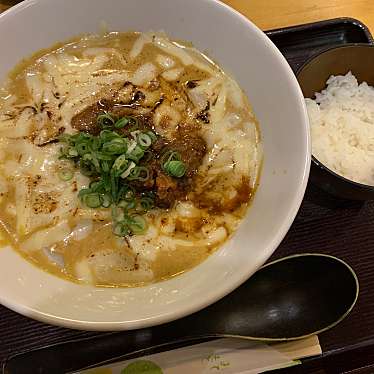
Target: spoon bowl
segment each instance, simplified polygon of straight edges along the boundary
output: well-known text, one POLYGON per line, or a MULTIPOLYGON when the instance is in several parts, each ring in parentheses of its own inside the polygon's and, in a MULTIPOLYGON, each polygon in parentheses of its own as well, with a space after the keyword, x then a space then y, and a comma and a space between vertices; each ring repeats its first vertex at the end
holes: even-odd
POLYGON ((322 332, 334 326, 345 318, 352 309, 356 302, 359 290, 359 285, 357 277, 351 267, 338 258, 321 254, 302 254, 291 256, 275 261, 264 266, 257 272, 240 288, 219 302, 213 305, 203 312, 209 317, 205 323, 204 330, 208 329, 212 332, 217 332, 227 335, 241 335, 258 340, 292 340, 299 339, 322 332), (226 310, 226 316, 222 319, 222 310, 226 310), (247 301, 243 303, 243 294, 247 301))

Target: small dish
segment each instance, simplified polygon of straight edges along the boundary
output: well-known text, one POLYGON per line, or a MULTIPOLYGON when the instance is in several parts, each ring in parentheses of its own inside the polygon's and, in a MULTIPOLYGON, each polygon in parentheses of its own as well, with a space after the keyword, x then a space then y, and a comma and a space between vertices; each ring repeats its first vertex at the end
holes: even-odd
MULTIPOLYGON (((374 45, 364 44, 350 44, 342 46, 331 48, 315 56, 305 63, 297 72, 297 77, 305 98, 313 98, 316 92, 319 92, 325 88, 326 82, 331 75, 344 75, 350 71, 355 75, 359 83, 366 81, 370 86, 374 86, 374 70, 371 62, 374 61, 374 45)), ((374 186, 359 183, 346 178, 334 172, 312 155, 312 162, 310 178, 312 182, 327 192, 333 195, 341 198, 357 200, 369 200, 374 199, 374 186)))

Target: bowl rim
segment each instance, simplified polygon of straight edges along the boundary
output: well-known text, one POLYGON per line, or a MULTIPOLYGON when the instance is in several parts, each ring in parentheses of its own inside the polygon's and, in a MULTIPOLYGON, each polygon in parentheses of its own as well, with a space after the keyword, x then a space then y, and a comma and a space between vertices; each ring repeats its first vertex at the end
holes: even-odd
MULTIPOLYGON (((345 183, 349 184, 356 188, 363 189, 374 193, 374 185, 370 185, 358 182, 355 181, 341 175, 331 169, 323 163, 314 155, 311 149, 311 159, 312 163, 322 170, 330 174, 334 177, 340 180, 345 183)), ((354 48, 359 47, 357 48, 365 47, 374 48, 374 44, 370 43, 349 43, 339 46, 330 47, 326 49, 311 57, 298 68, 295 75, 299 82, 299 76, 304 69, 315 60, 328 53, 336 50, 354 48)))
MULTIPOLYGON (((0 295, 0 303, 17 312, 40 321, 60 326, 78 329, 102 331, 128 330, 154 326, 180 318, 200 310, 217 301, 231 292, 243 283, 256 271, 260 268, 278 247, 290 228, 302 203, 309 177, 311 161, 311 145, 308 116, 301 89, 293 72, 286 59, 272 41, 267 37, 265 33, 242 14, 226 4, 218 0, 200 0, 227 11, 236 18, 245 24, 258 39, 272 52, 272 56, 280 66, 285 75, 300 110, 300 120, 299 124, 303 129, 303 140, 304 146, 300 171, 298 175, 299 181, 288 209, 279 225, 277 234, 272 237, 267 246, 258 258, 253 269, 248 269, 224 286, 218 287, 216 291, 210 293, 207 297, 196 300, 188 304, 163 313, 153 315, 147 318, 143 317, 137 320, 105 321, 90 321, 79 319, 72 319, 44 312, 29 305, 22 305, 10 299, 6 299, 0 295)), ((17 12, 22 10, 32 4, 42 2, 46 0, 26 0, 9 9, 0 15, 0 23, 4 17, 16 16, 17 12)))

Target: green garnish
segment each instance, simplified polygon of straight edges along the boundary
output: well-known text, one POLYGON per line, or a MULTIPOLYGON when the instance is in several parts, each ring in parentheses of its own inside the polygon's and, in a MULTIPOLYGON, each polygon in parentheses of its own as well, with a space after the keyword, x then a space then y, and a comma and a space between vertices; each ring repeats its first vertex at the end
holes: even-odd
POLYGON ((82 200, 87 207, 94 208, 99 208, 102 204, 101 199, 101 195, 98 193, 94 192, 90 192, 90 193, 85 194, 82 199, 82 200))
POLYGON ((115 138, 111 140, 103 144, 103 145, 102 149, 104 153, 109 154, 121 154, 126 152, 127 150, 127 143, 126 139, 122 138, 115 138))
POLYGON ((135 180, 144 181, 148 180, 149 176, 149 171, 147 167, 141 166, 135 166, 130 172, 128 176, 128 179, 131 180, 135 180))
POLYGON ((115 128, 118 129, 124 128, 128 126, 132 126, 131 128, 133 129, 138 127, 139 124, 137 118, 130 116, 126 116, 117 120, 114 125, 115 128))
POLYGON ((104 128, 105 127, 110 127, 114 125, 116 121, 115 120, 114 116, 109 113, 102 113, 104 114, 100 114, 97 118, 97 124, 104 128))
POLYGON ((111 171, 116 177, 121 176, 121 174, 125 172, 126 168, 127 169, 130 162, 129 161, 125 154, 121 154, 121 155, 117 157, 112 165, 112 167, 111 171))
POLYGON ((134 148, 130 151, 129 150, 126 154, 128 158, 136 162, 136 163, 140 161, 140 160, 144 155, 144 151, 142 147, 137 144, 136 144, 134 148))
POLYGON ((148 196, 143 196, 140 200, 140 204, 141 210, 145 211, 145 212, 153 208, 154 204, 154 199, 152 197, 148 196))
POLYGON ((125 236, 131 233, 127 225, 121 222, 116 222, 113 227, 113 233, 118 236, 125 236))
POLYGON ((117 121, 114 125, 114 126, 116 129, 120 129, 123 128, 129 124, 129 120, 126 116, 125 118, 122 118, 117 121))
POLYGON ((59 169, 58 177, 63 181, 68 181, 72 179, 74 174, 74 172, 70 169, 65 168, 60 170, 59 169))
POLYGON ((106 208, 110 207, 112 203, 112 199, 110 195, 105 193, 105 194, 100 195, 101 206, 105 208, 106 208))
POLYGON ((145 148, 148 148, 152 143, 152 139, 150 135, 149 134, 141 133, 138 137, 138 141, 139 145, 145 148))
MULTIPOLYGON (((148 181, 151 176, 151 172, 148 165, 154 155, 150 148, 153 142, 157 140, 157 135, 152 131, 140 131, 138 121, 135 117, 127 116, 119 118, 110 113, 102 113, 97 118, 97 123, 104 129, 96 136, 82 132, 72 135, 63 134, 59 139, 64 144, 61 148, 59 158, 72 161, 82 174, 89 177, 91 181, 89 187, 80 189, 78 196, 84 205, 90 208, 112 208, 113 231, 114 235, 123 236, 144 233, 147 229, 147 223, 142 215, 154 207, 154 195, 150 193, 143 193, 135 190, 144 182, 148 181), (127 135, 121 133, 125 127, 127 135)), ((162 169, 169 175, 178 178, 182 177, 186 171, 186 167, 178 153, 174 151, 169 151, 160 158, 162 169)), ((74 176, 74 171, 70 169, 60 169, 59 175, 62 180, 69 180, 74 176)))
POLYGON ((177 177, 178 178, 183 177, 186 171, 186 167, 183 161, 181 161, 181 157, 179 153, 174 151, 168 151, 162 156, 161 161, 162 167, 165 172, 169 175, 173 177, 177 177))
POLYGON ((164 170, 171 176, 179 178, 184 176, 182 175, 184 175, 186 171, 186 167, 185 165, 182 161, 172 160, 173 161, 169 161, 164 164, 164 170))
POLYGON ((145 220, 142 216, 138 215, 134 215, 128 220, 127 224, 129 227, 132 233, 137 234, 142 234, 145 232, 147 228, 147 224, 145 220))

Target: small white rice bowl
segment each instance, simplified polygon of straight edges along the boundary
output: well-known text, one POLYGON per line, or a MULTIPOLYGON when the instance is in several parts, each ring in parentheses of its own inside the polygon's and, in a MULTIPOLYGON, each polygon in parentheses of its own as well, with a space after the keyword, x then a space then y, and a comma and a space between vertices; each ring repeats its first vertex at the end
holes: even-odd
POLYGON ((315 100, 306 98, 306 103, 311 126, 312 142, 312 154, 323 164, 338 174, 346 178, 363 184, 374 185, 374 87, 370 86, 365 82, 359 84, 356 77, 349 71, 346 75, 332 76, 327 80, 327 88, 315 95, 315 100))

